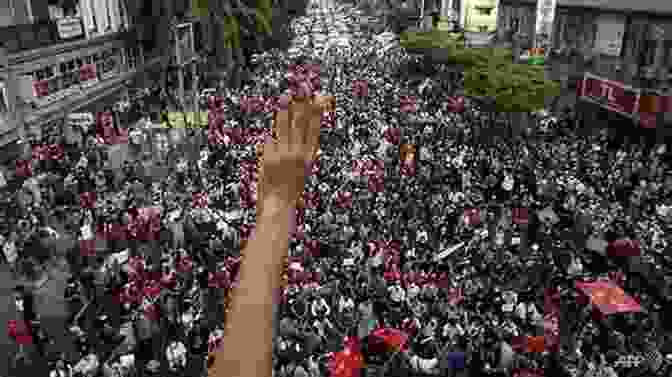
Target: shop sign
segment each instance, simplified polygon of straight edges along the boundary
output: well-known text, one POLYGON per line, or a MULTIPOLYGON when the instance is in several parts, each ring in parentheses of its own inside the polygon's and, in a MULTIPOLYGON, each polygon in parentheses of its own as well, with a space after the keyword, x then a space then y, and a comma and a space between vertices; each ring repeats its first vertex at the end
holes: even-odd
POLYGON ((58 34, 61 39, 70 39, 84 35, 81 19, 80 17, 66 17, 64 18, 58 19, 56 23, 57 25, 58 34))
POLYGON ((605 79, 586 72, 580 90, 580 96, 583 100, 597 104, 606 109, 631 117, 638 111, 638 106, 640 90, 629 86, 619 82, 605 79))
POLYGON ((67 115, 67 121, 69 125, 83 126, 86 127, 93 125, 95 122, 94 117, 92 113, 72 113, 67 115))

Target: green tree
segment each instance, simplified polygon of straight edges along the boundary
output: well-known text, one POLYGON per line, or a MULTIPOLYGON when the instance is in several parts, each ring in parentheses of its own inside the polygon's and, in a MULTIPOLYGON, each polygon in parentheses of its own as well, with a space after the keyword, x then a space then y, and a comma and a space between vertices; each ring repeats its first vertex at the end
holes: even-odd
POLYGON ((467 96, 481 99, 491 113, 500 112, 515 116, 526 116, 530 113, 544 108, 551 98, 557 97, 561 91, 559 83, 546 79, 543 66, 533 66, 513 63, 512 50, 503 48, 465 48, 462 35, 438 31, 430 32, 408 32, 401 35, 401 43, 406 49, 416 52, 429 52, 434 62, 460 65, 464 70, 465 92, 467 96))
POLYGON ((201 18, 209 24, 213 44, 210 48, 214 54, 216 66, 225 66, 229 71, 246 64, 245 57, 246 53, 245 49, 262 49, 264 39, 272 34, 273 5, 272 0, 193 0, 192 5, 192 14, 201 18))

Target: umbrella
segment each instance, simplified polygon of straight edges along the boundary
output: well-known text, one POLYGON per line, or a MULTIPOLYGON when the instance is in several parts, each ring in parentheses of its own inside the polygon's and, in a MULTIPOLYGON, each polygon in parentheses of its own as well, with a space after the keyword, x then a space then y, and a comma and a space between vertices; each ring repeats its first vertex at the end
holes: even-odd
POLYGON ((600 313, 604 315, 608 315, 616 313, 639 312, 643 311, 641 305, 633 298, 625 293, 622 288, 610 281, 581 282, 577 281, 575 284, 577 290, 590 299, 591 304, 595 306, 600 313))

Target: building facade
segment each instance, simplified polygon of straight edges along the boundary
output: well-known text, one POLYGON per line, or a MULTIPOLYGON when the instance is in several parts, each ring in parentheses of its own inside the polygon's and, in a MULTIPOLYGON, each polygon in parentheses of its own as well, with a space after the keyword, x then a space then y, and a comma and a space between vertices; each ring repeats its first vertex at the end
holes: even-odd
POLYGON ((170 9, 161 8, 163 1, 150 0, 135 2, 121 0, 0 0, 0 57, 0 87, 2 94, 0 109, 0 147, 5 147, 25 137, 59 131, 69 114, 101 111, 128 97, 128 91, 145 84, 152 71, 168 64, 167 49, 161 50, 156 43, 144 43, 144 39, 153 38, 163 19, 171 18, 170 9), (143 19, 150 20, 149 26, 139 24, 143 19))
MULTIPOLYGON (((571 86, 582 84, 586 72, 595 81, 626 93, 630 90, 638 95, 669 96, 672 81, 672 2, 664 0, 611 0, 607 1, 593 0, 557 0, 551 43, 552 53, 547 63, 552 78, 566 82, 571 86)), ((534 40, 537 0, 501 0, 498 15, 498 30, 516 32, 530 42, 534 40)), ((621 116, 637 121, 639 117, 636 113, 648 106, 642 102, 616 112, 621 116)), ((587 97, 579 95, 579 103, 583 105, 587 97)), ((604 104, 600 108, 615 108, 604 104)))

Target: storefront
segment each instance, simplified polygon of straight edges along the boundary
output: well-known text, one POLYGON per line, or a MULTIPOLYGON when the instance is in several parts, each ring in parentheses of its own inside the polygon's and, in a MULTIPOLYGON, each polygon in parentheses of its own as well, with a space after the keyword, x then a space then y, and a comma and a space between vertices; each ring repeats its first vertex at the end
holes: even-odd
POLYGON ((669 96, 664 96, 658 93, 632 87, 617 81, 610 80, 591 74, 587 72, 577 87, 577 95, 579 102, 577 109, 581 116, 583 123, 591 128, 608 128, 619 142, 635 142, 640 140, 650 144, 662 141, 661 137, 669 133, 669 116, 664 115, 670 107, 669 96))

